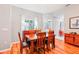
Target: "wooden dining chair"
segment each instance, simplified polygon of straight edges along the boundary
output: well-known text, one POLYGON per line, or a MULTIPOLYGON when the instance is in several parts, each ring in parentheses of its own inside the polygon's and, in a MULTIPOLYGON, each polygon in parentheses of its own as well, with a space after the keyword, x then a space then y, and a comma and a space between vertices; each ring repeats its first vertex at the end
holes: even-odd
POLYGON ((29 30, 24 30, 22 34, 23 34, 23 42, 25 40, 27 43, 30 50, 30 40, 25 36, 28 35, 29 37, 29 30))
POLYGON ((37 51, 39 54, 39 51, 41 51, 41 48, 44 52, 45 55, 45 45, 46 33, 44 32, 39 32, 41 33, 37 33, 37 51))
POLYGON ((63 30, 59 30, 59 36, 63 36, 64 35, 64 31, 63 30))
POLYGON ((28 45, 25 40, 24 42, 22 38, 21 40, 21 36, 19 31, 18 34, 18 35, 20 43, 20 52, 22 55, 24 47, 26 49, 26 53, 27 51, 28 45))
MULTIPOLYGON (((30 43, 30 52, 33 53, 35 48, 36 42, 36 40, 32 39, 34 40, 29 39, 31 40, 30 43)), ((36 31, 34 30, 29 30, 29 36, 30 38, 34 38, 35 36, 36 31)))
POLYGON ((29 35, 29 31, 28 30, 24 30, 22 34, 23 36, 23 40, 27 40, 26 34, 27 35, 29 35))
POLYGON ((47 48, 49 51, 51 47, 50 44, 52 44, 52 48, 56 47, 55 46, 55 40, 54 31, 49 31, 48 34, 48 40, 47 44, 47 48))

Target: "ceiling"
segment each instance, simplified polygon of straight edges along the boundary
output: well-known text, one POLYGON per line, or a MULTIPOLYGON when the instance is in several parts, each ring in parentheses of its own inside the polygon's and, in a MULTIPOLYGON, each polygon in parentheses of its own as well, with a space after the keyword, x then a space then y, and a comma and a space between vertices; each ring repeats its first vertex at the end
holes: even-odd
POLYGON ((12 4, 15 6, 25 9, 36 12, 46 14, 44 13, 48 13, 55 12, 57 10, 61 9, 61 8, 65 7, 65 4, 12 4))

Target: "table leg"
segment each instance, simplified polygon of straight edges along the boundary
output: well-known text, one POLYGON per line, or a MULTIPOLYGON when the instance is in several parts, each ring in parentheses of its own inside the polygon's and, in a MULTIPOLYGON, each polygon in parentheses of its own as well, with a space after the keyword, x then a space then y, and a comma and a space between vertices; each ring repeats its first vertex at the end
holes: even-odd
POLYGON ((32 54, 34 51, 34 40, 31 40, 30 51, 32 54))
POLYGON ((52 42, 52 48, 55 48, 55 37, 54 35, 52 42))

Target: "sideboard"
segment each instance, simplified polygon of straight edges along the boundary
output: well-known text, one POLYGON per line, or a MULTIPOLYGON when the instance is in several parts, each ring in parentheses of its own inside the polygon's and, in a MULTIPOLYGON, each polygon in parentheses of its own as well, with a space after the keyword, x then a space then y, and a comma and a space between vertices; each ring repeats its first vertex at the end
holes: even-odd
POLYGON ((64 36, 65 34, 64 40, 65 38, 65 43, 68 43, 74 45, 79 46, 79 34, 77 34, 65 33, 64 36))

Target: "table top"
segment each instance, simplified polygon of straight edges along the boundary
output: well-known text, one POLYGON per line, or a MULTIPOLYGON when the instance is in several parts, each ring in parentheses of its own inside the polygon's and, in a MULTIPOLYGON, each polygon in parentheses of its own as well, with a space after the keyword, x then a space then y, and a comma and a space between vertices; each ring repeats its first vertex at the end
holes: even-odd
MULTIPOLYGON (((29 37, 29 35, 24 35, 28 38, 30 39, 28 40, 37 40, 37 36, 36 33, 33 37, 29 37)), ((48 34, 46 32, 46 37, 48 37, 48 34)))

